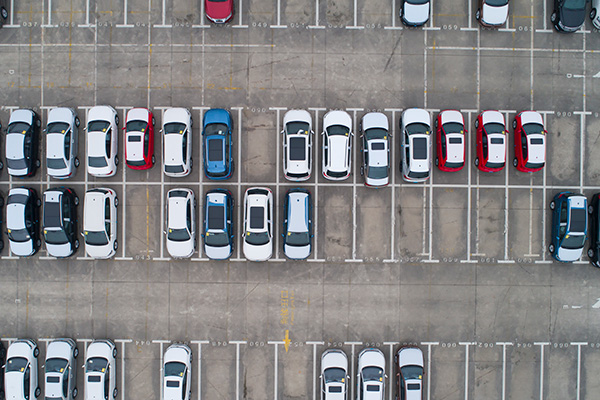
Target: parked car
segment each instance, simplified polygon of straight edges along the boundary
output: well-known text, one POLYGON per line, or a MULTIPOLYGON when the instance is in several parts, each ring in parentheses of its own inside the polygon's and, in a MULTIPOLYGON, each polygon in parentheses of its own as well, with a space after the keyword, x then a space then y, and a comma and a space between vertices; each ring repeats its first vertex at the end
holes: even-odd
POLYGON ((296 188, 288 190, 285 199, 284 207, 283 238, 283 246, 285 255, 291 259, 304 259, 308 258, 312 250, 313 229, 312 224, 312 200, 310 192, 308 190, 296 188))
POLYGON ((9 346, 7 354, 7 359, 4 372, 5 388, 5 395, 7 400, 28 400, 36 398, 40 396, 41 390, 38 384, 38 363, 39 349, 35 341, 28 339, 20 339, 15 341, 9 346))
POLYGON ((590 17, 593 24, 596 29, 600 29, 600 16, 598 12, 599 9, 600 11, 600 0, 592 0, 591 10, 590 13, 590 17))
POLYGON ((87 356, 85 364, 85 378, 84 382, 85 390, 85 400, 116 399, 118 391, 116 385, 116 363, 117 349, 114 343, 110 340, 100 340, 96 339, 87 347, 87 356))
POLYGON ((192 116, 189 110, 185 108, 170 108, 164 112, 163 119, 163 128, 161 132, 163 133, 163 170, 166 175, 172 177, 181 177, 186 176, 190 173, 192 166, 192 127, 193 123, 192 116))
POLYGON ((479 0, 479 7, 475 15, 477 21, 482 25, 486 27, 498 27, 506 24, 508 18, 509 6, 509 0, 479 0))
POLYGON ((400 131, 402 132, 401 151, 401 169, 404 180, 410 182, 424 182, 429 179, 431 168, 431 122, 429 113, 425 109, 411 108, 404 111, 400 122, 400 131))
POLYGON ((5 399, 5 389, 4 376, 4 372, 6 361, 6 355, 7 351, 3 343, 0 340, 0 369, 3 371, 0 371, 0 399, 5 399))
POLYGON ((357 400, 383 400, 385 389, 385 358, 383 354, 379 349, 373 348, 366 348, 359 353, 358 360, 357 389, 357 400))
POLYGON ((232 129, 233 125, 230 113, 224 109, 210 109, 204 113, 202 138, 203 137, 204 172, 207 178, 215 180, 223 180, 231 177, 234 169, 232 129))
POLYGON ((560 32, 569 33, 575 32, 581 28, 584 25, 586 13, 586 7, 589 0, 554 0, 554 10, 551 16, 551 21, 553 24, 555 29, 560 32))
POLYGON ((15 255, 21 257, 26 257, 34 255, 39 249, 41 245, 40 231, 39 226, 39 209, 41 205, 41 201, 38 197, 37 192, 30 188, 20 187, 11 189, 9 192, 6 209, 7 218, 6 220, 7 230, 11 252, 15 255))
POLYGON ((395 398, 402 400, 421 400, 423 397, 423 390, 424 360, 422 350, 415 346, 405 346, 400 348, 395 357, 397 384, 397 392, 399 395, 395 398))
POLYGON ((390 153, 389 126, 388 118, 385 114, 377 112, 372 112, 364 115, 361 122, 361 150, 363 157, 363 164, 361 168, 361 173, 365 179, 365 185, 369 187, 383 187, 389 184, 390 153))
POLYGON ((475 163, 479 170, 486 172, 497 172, 504 168, 506 160, 506 147, 507 135, 504 117, 500 112, 493 110, 488 110, 480 113, 475 121, 475 127, 477 131, 476 140, 477 145, 475 163))
POLYGON ((588 210, 590 222, 589 231, 589 247, 587 253, 591 264, 597 267, 600 267, 600 193, 595 193, 592 197, 589 203, 588 210))
POLYGON ((282 137, 283 153, 283 168, 285 178, 291 181, 304 181, 310 178, 312 171, 312 144, 314 133, 312 129, 312 117, 306 110, 288 110, 284 116, 283 123, 282 137))
POLYGON ((196 248, 196 204, 195 195, 192 190, 184 188, 171 189, 167 194, 167 201, 166 246, 169 253, 173 258, 188 258, 192 256, 196 248))
POLYGON ((205 0, 205 8, 206 16, 210 21, 218 24, 222 24, 227 22, 231 20, 233 16, 233 0, 205 0))
POLYGON ((460 112, 455 110, 443 110, 438 115, 435 121, 435 125, 437 133, 435 165, 442 171, 450 172, 461 170, 464 166, 466 157, 465 144, 465 140, 467 133, 464 122, 464 118, 460 112))
POLYGON ((352 158, 352 138, 354 135, 352 132, 352 119, 346 112, 335 110, 329 112, 324 116, 323 123, 324 132, 322 133, 323 139, 323 152, 322 169, 324 177, 331 180, 346 180, 350 174, 352 158))
POLYGON ((517 115, 513 121, 514 137, 514 147, 515 157, 512 164, 520 171, 525 172, 533 172, 541 170, 545 166, 546 156, 546 138, 547 132, 544 127, 542 116, 538 113, 534 111, 523 111, 517 115))
POLYGON ((243 230, 244 234, 243 253, 247 260, 254 261, 265 261, 271 258, 273 249, 273 196, 272 192, 269 188, 257 187, 246 189, 244 200, 244 223, 243 230))
POLYGON ((78 152, 78 142, 80 121, 74 109, 65 107, 52 108, 48 113, 48 119, 45 131, 46 135, 46 163, 48 174, 51 178, 62 179, 71 177, 79 165, 78 152))
POLYGON ((350 378, 348 374, 348 359, 345 353, 339 349, 329 349, 323 352, 321 359, 321 375, 320 373, 321 400, 348 400, 348 387, 350 378))
POLYGON ((127 112, 126 125, 123 129, 126 136, 125 144, 126 164, 129 168, 136 170, 145 170, 150 168, 155 164, 154 147, 154 133, 155 119, 152 112, 145 108, 133 108, 127 112))
POLYGON ((114 256, 118 248, 117 235, 117 213, 118 199, 115 192, 111 189, 107 188, 97 188, 86 191, 84 206, 84 218, 83 227, 86 252, 90 257, 98 259, 106 259, 114 256))
POLYGON ((79 247, 79 243, 77 225, 78 216, 77 211, 79 200, 73 189, 62 187, 46 190, 43 196, 43 232, 47 250, 49 255, 57 258, 70 257, 79 247))
POLYGON ((588 211, 586 198, 583 194, 579 194, 570 192, 559 192, 553 199, 550 204, 550 209, 552 210, 551 241, 548 247, 550 253, 556 260, 564 262, 570 262, 578 260, 581 256, 585 245, 587 234, 587 215, 588 211))
POLYGON ((425 24, 429 20, 430 10, 430 0, 403 0, 399 11, 399 15, 405 25, 410 26, 421 26, 425 24))
POLYGON ((190 348, 184 344, 171 344, 164 354, 162 373, 163 377, 162 382, 162 400, 190 400, 191 396, 192 353, 190 348))
POLYGON ((87 169, 89 174, 98 177, 110 177, 116 174, 119 161, 117 153, 118 151, 118 130, 119 118, 116 111, 113 107, 105 105, 92 107, 88 112, 87 125, 87 169))
MULTIPOLYGON (((3 221, 3 212, 2 208, 4 207, 4 199, 1 194, 0 197, 0 253, 4 248, 4 241, 2 236, 4 219, 3 221)), ((0 389, 2 388, 2 384, 0 381, 0 389)), ((1 375, 3 374, 0 374, 0 379, 2 379, 1 375)), ((1 400, 2 396, 0 396, 1 400)))
POLYGON ((17 177, 26 177, 33 176, 40 166, 39 151, 39 132, 41 124, 39 117, 33 110, 27 109, 19 109, 12 112, 8 124, 5 141, 5 149, 7 168, 9 175, 17 177))
POLYGON ((223 260, 230 257, 234 248, 234 220, 233 216, 235 203, 232 194, 228 190, 222 189, 215 189, 206 193, 203 210, 204 220, 203 230, 204 252, 209 259, 223 260))
POLYGON ((8 0, 0 0, 0 29, 7 21, 9 16, 8 7, 8 0))
POLYGON ((45 399, 60 400, 72 400, 76 398, 78 393, 77 384, 77 357, 79 352, 76 344, 74 340, 70 338, 54 339, 48 345, 46 352, 46 358, 44 367, 45 375, 45 399))

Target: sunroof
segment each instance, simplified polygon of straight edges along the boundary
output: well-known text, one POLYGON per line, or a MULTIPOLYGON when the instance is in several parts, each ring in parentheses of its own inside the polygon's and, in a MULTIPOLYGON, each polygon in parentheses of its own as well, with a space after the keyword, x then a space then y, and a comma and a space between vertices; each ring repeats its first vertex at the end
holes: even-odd
POLYGON ((210 161, 222 161, 223 159, 223 141, 219 139, 210 139, 212 140, 208 140, 208 156, 210 161))
POLYGON ((250 207, 250 228, 253 229, 263 229, 264 227, 264 208, 262 207, 250 207))
POLYGON ((220 230, 224 229, 224 213, 225 209, 221 206, 209 206, 207 211, 208 215, 208 229, 216 229, 220 230))

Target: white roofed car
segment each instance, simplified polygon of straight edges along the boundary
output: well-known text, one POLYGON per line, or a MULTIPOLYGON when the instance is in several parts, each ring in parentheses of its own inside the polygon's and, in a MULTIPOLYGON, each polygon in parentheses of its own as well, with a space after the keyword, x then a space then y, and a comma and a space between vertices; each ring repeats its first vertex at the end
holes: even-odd
POLYGON ((365 179, 365 185, 371 187, 378 187, 387 186, 389 182, 390 152, 389 146, 390 142, 389 137, 389 121, 385 114, 377 112, 371 112, 363 116, 361 123, 361 149, 363 156, 363 165, 360 170, 365 179))
POLYGON ((118 391, 116 385, 116 363, 117 349, 114 343, 110 340, 95 340, 88 346, 86 354, 84 386, 85 400, 103 400, 116 399, 118 391))
POLYGON ((401 118, 400 127, 402 136, 401 147, 401 157, 402 159, 401 168, 404 180, 410 182, 424 182, 430 177, 431 165, 431 126, 430 115, 425 109, 411 108, 404 111, 401 118))
POLYGON ((184 188, 171 189, 167 194, 167 203, 166 244, 169 254, 174 258, 188 258, 192 256, 196 248, 196 202, 194 193, 192 190, 184 188))
POLYGON ((395 367, 396 371, 398 388, 397 389, 401 400, 422 400, 423 392, 422 386, 424 371, 424 363, 423 354, 420 348, 413 346, 405 346, 400 348, 395 357, 395 367))
POLYGON ((9 191, 6 209, 6 226, 11 252, 15 255, 21 257, 26 257, 34 255, 40 247, 41 243, 39 224, 39 209, 41 205, 41 200, 34 189, 22 187, 17 188, 13 188, 9 191))
POLYGON ((172 344, 166 351, 163 358, 162 375, 162 400, 190 400, 191 394, 191 375, 192 353, 190 348, 184 344, 172 344))
POLYGON ((339 349, 328 349, 323 352, 321 359, 320 390, 321 394, 321 400, 348 400, 348 387, 349 383, 348 368, 348 359, 345 353, 339 349))
POLYGON ((58 179, 64 179, 72 176, 79 164, 78 153, 78 141, 80 121, 74 109, 65 107, 61 107, 51 109, 48 114, 48 119, 45 131, 46 135, 46 164, 49 176, 58 179))
POLYGON ((506 161, 507 132, 504 117, 499 111, 493 110, 486 110, 478 115, 475 121, 475 126, 477 131, 476 138, 476 153, 475 164, 479 170, 486 172, 496 172, 503 169, 506 161))
POLYGON ((39 142, 39 130, 41 123, 39 117, 33 110, 27 109, 18 109, 11 113, 6 133, 5 144, 5 153, 8 173, 12 176, 21 177, 26 177, 33 176, 40 165, 38 152, 39 142))
POLYGON ((484 26, 489 27, 497 27, 506 24, 508 18, 509 6, 509 0, 479 0, 479 7, 475 15, 476 19, 484 26))
POLYGON ((88 112, 87 125, 87 169, 89 174, 98 177, 108 177, 113 176, 117 173, 118 157, 118 130, 119 118, 116 111, 113 107, 106 105, 92 107, 88 112))
POLYGON ((310 178, 312 171, 312 142, 314 133, 312 130, 312 117, 306 110, 291 110, 285 113, 283 122, 284 126, 282 131, 283 139, 283 161, 284 175, 288 180, 295 181, 303 181, 310 178))
POLYGON ((545 130, 542 116, 538 112, 532 111, 523 111, 517 115, 513 121, 514 137, 514 149, 515 157, 512 164, 521 172, 533 172, 541 170, 545 166, 546 158, 546 139, 547 131, 545 130))
POLYGON ((163 141, 163 170, 166 175, 172 177, 181 177, 186 176, 190 173, 192 166, 192 117, 190 111, 185 108, 170 108, 164 112, 162 133, 163 141))
POLYGON ((244 256, 251 261, 265 261, 271 258, 273 250, 273 196, 272 192, 269 188, 257 187, 246 189, 244 200, 244 219, 243 234, 244 236, 243 249, 244 256))
POLYGON ((358 357, 357 392, 357 400, 383 400, 385 389, 385 358, 383 354, 379 349, 373 348, 368 348, 361 351, 358 357))
POLYGON ((429 20, 430 10, 430 0, 403 0, 400 9, 399 13, 403 23, 408 26, 421 26, 425 24, 429 20))
POLYGON ((38 384, 38 363, 39 349, 35 341, 28 339, 20 339, 15 341, 8 347, 6 363, 4 369, 4 373, 5 395, 7 400, 31 400, 40 396, 41 390, 38 384))
POLYGON ((111 189, 107 188, 97 188, 86 191, 84 206, 84 215, 83 230, 86 252, 90 257, 98 259, 104 259, 112 257, 115 254, 118 247, 117 236, 117 213, 118 199, 115 192, 111 189))
POLYGON ((324 177, 331 180, 344 180, 350 176, 352 156, 352 119, 345 111, 334 110, 325 114, 323 121, 323 149, 322 172, 324 177))
POLYGON ((435 165, 442 171, 451 172, 460 170, 464 167, 466 154, 465 149, 465 140, 467 131, 464 125, 464 119, 461 113, 456 110, 443 110, 437 116, 435 123, 437 133, 436 140, 436 150, 435 165))
POLYGON ((126 123, 123 129, 125 133, 125 153, 126 165, 130 168, 136 170, 150 169, 155 162, 154 149, 154 130, 155 120, 152 112, 146 108, 133 108, 127 112, 126 123))
POLYGON ((78 395, 77 382, 77 357, 79 352, 74 340, 69 338, 55 339, 49 342, 46 352, 46 358, 44 367, 45 379, 45 400, 72 400, 78 395))

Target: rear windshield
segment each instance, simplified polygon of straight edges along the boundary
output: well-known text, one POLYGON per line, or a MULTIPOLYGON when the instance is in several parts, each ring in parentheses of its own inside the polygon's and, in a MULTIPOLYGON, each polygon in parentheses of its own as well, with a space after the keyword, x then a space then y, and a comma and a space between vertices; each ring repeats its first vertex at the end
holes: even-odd
POLYGON ((491 144, 497 144, 502 145, 504 143, 504 139, 502 138, 491 138, 490 141, 491 144))
POLYGON ((540 138, 535 138, 531 139, 531 144, 534 145, 542 145, 544 144, 544 140, 540 138))
POLYGON ((147 126, 147 122, 138 120, 133 120, 135 121, 129 121, 126 125, 126 132, 144 132, 147 126))
POLYGON ((385 144, 380 142, 376 143, 374 143, 371 145, 371 149, 374 150, 385 150, 385 144))
POLYGON ((462 143, 462 139, 460 138, 449 138, 448 140, 449 144, 460 144, 462 143))

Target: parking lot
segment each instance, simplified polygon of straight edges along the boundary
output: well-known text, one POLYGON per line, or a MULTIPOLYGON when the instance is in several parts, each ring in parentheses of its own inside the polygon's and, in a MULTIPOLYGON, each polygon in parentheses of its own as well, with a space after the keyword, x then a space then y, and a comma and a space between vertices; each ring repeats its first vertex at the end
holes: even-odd
POLYGON ((153 108, 158 129, 165 109, 175 106, 188 107, 193 113, 193 172, 186 178, 167 178, 160 169, 161 143, 157 139, 157 165, 145 172, 125 169, 122 135, 117 176, 95 179, 84 170, 85 133, 80 130, 80 169, 69 181, 49 180, 45 166, 32 178, 17 179, 0 172, 0 193, 22 184, 42 191, 60 184, 74 188, 81 199, 88 188, 108 186, 119 195, 119 249, 113 261, 92 261, 82 247, 71 260, 53 260, 43 249, 31 259, 17 259, 5 245, 0 272, 2 338, 71 336, 79 340, 81 350, 88 339, 106 337, 119 340, 119 397, 126 399, 159 398, 160 351, 171 341, 187 341, 195 352, 193 397, 212 399, 318 398, 319 356, 326 347, 342 347, 350 357, 366 346, 378 346, 388 358, 401 343, 419 343, 427 356, 426 398, 591 399, 600 388, 595 378, 600 368, 598 271, 584 257, 572 265, 557 264, 547 251, 550 233, 549 202, 558 191, 599 192, 600 162, 596 156, 600 134, 600 35, 587 19, 584 30, 568 35, 554 33, 550 19, 552 1, 512 1, 507 25, 497 30, 481 28, 475 20, 476 0, 433 0, 430 22, 423 28, 403 28, 394 0, 236 0, 234 20, 224 26, 210 25, 204 18, 203 0, 10 0, 9 20, 0 31, 0 119, 4 129, 13 110, 23 107, 35 108, 45 123, 49 108, 73 106, 85 125, 87 110, 98 103, 115 106, 122 122, 131 107, 153 108), (175 186, 193 189, 200 201, 206 191, 220 186, 230 190, 236 200, 236 246, 230 262, 211 262, 198 250, 189 262, 170 260, 163 235, 166 192, 175 186), (434 168, 427 184, 405 183, 399 170, 399 115, 408 107, 425 107, 434 118, 443 109, 460 109, 469 127, 466 168, 446 174, 434 168), (532 109, 542 113, 548 131, 546 168, 532 175, 512 168, 513 136, 510 128, 507 165, 501 173, 481 173, 475 166, 475 117, 485 109, 501 110, 509 126, 518 111, 532 109), (240 232, 243 192, 251 186, 269 186, 275 195, 275 249, 269 263, 247 263, 241 250, 240 232), (358 124, 365 112, 382 111, 390 118, 393 144, 391 185, 377 190, 363 186, 358 124), (229 108, 234 121, 235 172, 230 181, 207 181, 202 172, 200 128, 204 111, 217 107, 229 108), (300 185, 284 180, 280 132, 286 109, 305 108, 312 114, 315 134, 313 177, 300 185), (307 262, 286 261, 281 240, 283 198, 288 188, 309 188, 315 203, 313 252, 307 262), (330 109, 347 110, 355 125, 353 172, 346 181, 332 182, 321 177, 322 116, 330 109), (286 331, 291 342, 285 350, 286 331))

